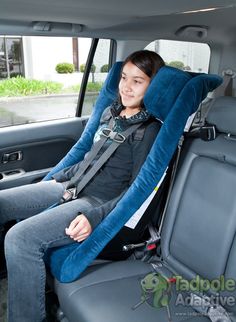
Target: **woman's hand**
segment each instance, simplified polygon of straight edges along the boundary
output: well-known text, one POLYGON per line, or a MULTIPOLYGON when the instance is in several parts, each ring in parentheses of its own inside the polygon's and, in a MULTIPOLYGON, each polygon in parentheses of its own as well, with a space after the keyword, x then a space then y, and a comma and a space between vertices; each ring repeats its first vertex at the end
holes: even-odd
POLYGON ((69 227, 65 229, 65 233, 71 238, 76 241, 80 242, 87 238, 91 233, 92 232, 92 228, 87 218, 82 214, 80 214, 70 223, 69 227))

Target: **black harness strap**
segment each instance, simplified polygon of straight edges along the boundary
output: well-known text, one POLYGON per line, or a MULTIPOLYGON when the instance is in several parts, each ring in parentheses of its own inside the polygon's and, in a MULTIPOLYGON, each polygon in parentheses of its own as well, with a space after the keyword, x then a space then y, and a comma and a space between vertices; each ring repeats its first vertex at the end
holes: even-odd
MULTIPOLYGON (((76 182, 78 182, 80 178, 85 172, 99 152, 105 143, 108 139, 108 137, 104 135, 103 135, 100 140, 95 143, 92 148, 87 154, 83 161, 80 162, 79 169, 76 174, 76 175, 72 177, 67 186, 68 190, 69 189, 76 186, 76 182)), ((111 118, 108 125, 108 129, 109 131, 112 127, 113 123, 113 119, 111 118)))
POLYGON ((105 139, 102 138, 103 144, 101 142, 101 147, 96 149, 92 149, 89 156, 83 161, 83 166, 70 181, 64 194, 60 202, 63 203, 77 198, 78 195, 99 170, 111 156, 113 154, 120 144, 124 142, 126 138, 130 135, 142 125, 142 123, 138 123, 131 126, 126 130, 120 133, 114 132, 111 128, 107 128, 103 129, 103 136, 105 139), (82 179, 81 178, 84 173, 88 167, 94 159, 108 138, 112 139, 113 142, 111 144, 103 153, 100 157, 87 173, 86 173, 82 179))

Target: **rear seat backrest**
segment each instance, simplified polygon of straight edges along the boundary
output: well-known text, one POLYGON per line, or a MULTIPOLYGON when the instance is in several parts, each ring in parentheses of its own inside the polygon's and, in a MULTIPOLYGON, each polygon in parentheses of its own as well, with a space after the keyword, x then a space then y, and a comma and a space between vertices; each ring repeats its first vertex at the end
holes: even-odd
MULTIPOLYGON (((174 272, 188 279, 192 279, 198 275, 202 278, 212 280, 224 275, 225 279, 236 279, 236 239, 235 235, 236 221, 236 200, 235 196, 236 178, 236 98, 228 97, 220 97, 214 103, 207 117, 207 122, 215 124, 218 131, 220 132, 215 140, 208 142, 197 139, 192 140, 178 174, 167 211, 168 215, 165 220, 162 233, 162 244, 163 260, 174 272)), ((227 308, 236 312, 235 306, 227 308)), ((235 290, 229 294, 236 297, 235 290)))
MULTIPOLYGON (((140 301, 143 294, 140 281, 154 270, 167 277, 177 275, 189 280, 199 277, 211 281, 217 279, 222 275, 224 280, 231 279, 236 280, 236 239, 235 235, 236 219, 236 201, 235 197, 236 175, 236 127, 236 98, 225 98, 216 99, 207 118, 208 123, 214 123, 220 132, 215 140, 206 142, 196 138, 188 140, 183 149, 184 154, 182 158, 164 221, 161 246, 164 265, 155 257, 148 263, 136 260, 129 260, 90 267, 77 281, 67 284, 56 282, 56 289, 61 306, 70 321, 93 322, 113 321, 117 322, 144 321, 154 322, 159 321, 167 321, 166 308, 148 305, 140 301), (135 304, 137 308, 132 310, 135 304), (231 132, 231 137, 227 135, 231 132)), ((187 301, 177 300, 178 295, 182 293, 188 299, 191 292, 183 292, 173 285, 171 301, 169 303, 169 311, 174 322, 186 321, 191 322, 205 322, 210 321, 203 307, 203 316, 199 312, 200 304, 195 305, 196 312, 187 301)), ((231 321, 236 321, 236 310, 235 301, 236 295, 235 284, 231 292, 220 292, 220 296, 224 296, 221 303, 230 314, 231 321), (229 296, 233 299, 232 305, 227 306, 229 296)), ((215 311, 215 321, 225 321, 218 315, 219 311, 215 311)))

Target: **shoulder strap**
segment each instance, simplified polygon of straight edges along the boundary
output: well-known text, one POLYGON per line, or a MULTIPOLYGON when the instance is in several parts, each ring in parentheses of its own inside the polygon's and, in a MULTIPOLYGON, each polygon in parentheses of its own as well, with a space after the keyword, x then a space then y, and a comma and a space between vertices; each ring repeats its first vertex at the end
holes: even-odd
MULTIPOLYGON (((79 168, 77 172, 71 179, 67 186, 67 188, 75 187, 76 183, 80 180, 81 176, 83 175, 88 168, 99 152, 107 140, 108 140, 109 136, 105 135, 102 135, 100 140, 94 144, 90 151, 88 152, 83 161, 80 162, 79 168)), ((111 118, 108 125, 108 128, 106 128, 107 131, 111 131, 112 125, 113 123, 113 119, 111 118)))
POLYGON ((86 185, 94 176, 98 171, 112 155, 121 143, 123 143, 126 138, 134 132, 137 128, 141 126, 142 123, 139 123, 132 126, 127 129, 126 131, 122 132, 122 136, 124 136, 123 140, 116 140, 114 137, 112 144, 108 147, 97 161, 92 167, 86 174, 78 184, 76 188, 76 196, 79 194, 86 185))
POLYGON ((231 70, 227 70, 229 71, 225 71, 223 77, 223 82, 220 86, 215 89, 214 93, 214 97, 225 96, 234 96, 232 95, 233 89, 233 78, 235 77, 235 73, 231 70))
POLYGON ((114 132, 109 128, 103 129, 103 135, 106 139, 99 147, 95 149, 95 148, 91 150, 91 155, 86 158, 82 167, 70 181, 64 194, 61 200, 62 203, 68 201, 77 197, 77 196, 98 171, 112 155, 121 143, 123 143, 128 136, 130 135, 142 125, 142 123, 138 123, 131 126, 126 130, 120 133, 114 132), (108 138, 113 140, 112 144, 107 148, 96 162, 91 168, 84 176, 81 181, 82 174, 83 175, 90 164, 100 150, 103 145, 108 138))

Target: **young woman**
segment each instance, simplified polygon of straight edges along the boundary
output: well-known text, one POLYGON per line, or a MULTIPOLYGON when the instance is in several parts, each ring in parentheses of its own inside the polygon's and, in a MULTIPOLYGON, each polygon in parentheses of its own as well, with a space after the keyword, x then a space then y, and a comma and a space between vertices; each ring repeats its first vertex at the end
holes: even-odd
MULTIPOLYGON (((79 164, 63 170, 53 176, 52 180, 0 191, 0 225, 12 220, 21 220, 9 230, 5 238, 5 251, 8 275, 8 322, 40 322, 45 320, 45 289, 46 271, 43 257, 48 249, 76 242, 81 242, 89 236, 93 230, 114 207, 136 177, 145 159, 160 128, 160 123, 153 118, 145 109, 143 98, 152 78, 164 64, 162 58, 154 52, 143 50, 132 54, 124 61, 119 86, 119 97, 102 115, 99 128, 93 141, 99 140, 103 128, 107 126, 112 117, 113 123, 113 131, 122 132, 134 124, 141 123, 140 127, 122 143, 105 164, 89 182, 76 199, 53 208, 48 208, 61 199, 68 181, 78 172, 79 164)), ((114 243, 110 242, 110 249, 118 248, 122 242, 134 242, 140 235, 140 224, 136 229, 128 231, 123 229, 114 243)), ((109 141, 96 157, 97 160, 109 143, 109 141)))

